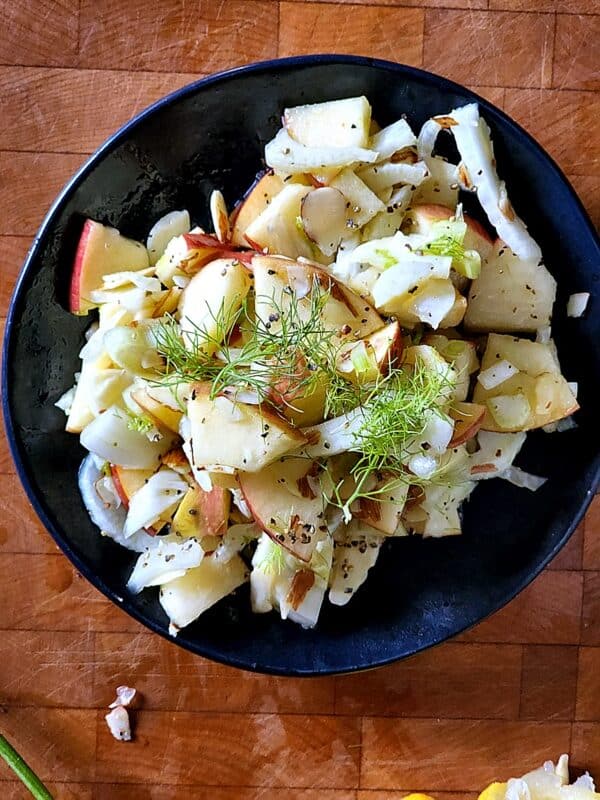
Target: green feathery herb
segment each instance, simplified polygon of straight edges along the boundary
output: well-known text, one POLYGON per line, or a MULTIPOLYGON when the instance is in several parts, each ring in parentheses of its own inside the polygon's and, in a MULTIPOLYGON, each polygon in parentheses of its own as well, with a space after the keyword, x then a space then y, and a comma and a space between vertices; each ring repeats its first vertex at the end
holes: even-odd
MULTIPOLYGON (((412 369, 391 368, 386 376, 367 387, 362 387, 360 402, 363 421, 355 435, 351 450, 360 454, 350 473, 354 479, 355 487, 350 497, 343 502, 339 495, 340 484, 334 488, 332 501, 347 511, 357 499, 377 496, 392 491, 397 485, 420 482, 416 477, 406 471, 407 449, 412 440, 423 432, 430 413, 442 414, 440 398, 448 395, 453 384, 447 374, 428 367, 418 358, 412 369), (376 488, 370 488, 374 476, 378 478, 376 488)), ((342 413, 349 410, 351 399, 350 392, 343 386, 338 396, 330 401, 342 413)))
POLYGON ((128 417, 127 424, 128 429, 143 434, 149 433, 155 426, 154 422, 148 417, 142 414, 136 414, 130 411, 127 412, 128 417))
POLYGON ((183 338, 179 323, 172 316, 157 325, 153 333, 158 351, 166 361, 164 374, 157 381, 165 385, 202 381, 212 383, 212 398, 227 388, 255 392, 261 402, 273 397, 275 404, 283 402, 293 406, 293 399, 313 394, 319 384, 335 376, 335 357, 340 345, 336 331, 323 325, 322 314, 330 293, 320 291, 316 281, 305 303, 298 299, 293 291, 285 295, 284 302, 278 302, 273 298, 264 298, 264 304, 269 310, 268 319, 264 320, 254 315, 246 301, 235 316, 221 309, 215 317, 217 334, 211 335, 202 327, 196 325, 186 332, 187 342, 183 338), (242 333, 242 345, 232 346, 232 332, 236 327, 242 333), (215 355, 208 354, 207 350, 214 351, 215 355))

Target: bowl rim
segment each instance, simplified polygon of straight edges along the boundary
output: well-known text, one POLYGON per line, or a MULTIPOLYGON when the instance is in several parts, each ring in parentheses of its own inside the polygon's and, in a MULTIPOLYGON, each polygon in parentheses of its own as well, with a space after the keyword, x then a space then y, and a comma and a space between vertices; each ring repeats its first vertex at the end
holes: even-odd
POLYGON ((600 456, 596 459, 595 468, 585 499, 553 549, 530 569, 514 590, 510 592, 484 616, 429 644, 416 647, 410 655, 383 658, 343 669, 328 666, 308 669, 293 667, 277 668, 231 654, 223 655, 218 649, 186 636, 184 628, 176 638, 169 635, 167 626, 144 614, 105 583, 103 579, 85 563, 50 517, 43 498, 34 491, 27 464, 21 452, 19 441, 8 398, 9 358, 14 332, 18 322, 18 308, 29 271, 48 235, 55 218, 73 193, 87 176, 105 157, 151 115, 207 87, 224 82, 243 74, 251 74, 300 66, 339 65, 375 67, 424 82, 443 90, 467 95, 535 149, 545 162, 545 168, 551 171, 568 191, 570 199, 581 216, 600 254, 600 238, 583 204, 563 170, 534 137, 497 106, 463 85, 432 72, 398 62, 356 55, 319 53, 259 61, 214 73, 185 85, 152 103, 116 130, 91 154, 64 185, 44 217, 28 251, 14 288, 6 318, 2 355, 2 410, 9 449, 21 484, 35 512, 60 549, 82 576, 106 597, 149 630, 195 654, 222 664, 258 673, 287 677, 315 677, 340 674, 349 674, 388 665, 444 643, 483 621, 509 603, 539 575, 563 547, 581 521, 600 484, 600 456))

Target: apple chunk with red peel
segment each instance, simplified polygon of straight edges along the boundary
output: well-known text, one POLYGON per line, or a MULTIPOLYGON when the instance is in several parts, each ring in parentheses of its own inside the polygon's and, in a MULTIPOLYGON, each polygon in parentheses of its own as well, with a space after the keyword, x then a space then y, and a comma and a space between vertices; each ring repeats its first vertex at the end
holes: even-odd
POLYGON ((227 531, 231 499, 231 492, 216 485, 211 491, 207 492, 197 485, 190 488, 182 500, 173 519, 172 526, 172 531, 186 538, 193 537, 200 539, 207 537, 220 537, 227 531))
POLYGON ((156 274, 162 283, 168 287, 173 287, 173 279, 177 276, 194 276, 208 264, 219 258, 230 258, 242 261, 247 261, 253 257, 251 253, 241 251, 229 244, 220 242, 216 237, 203 233, 188 233, 173 238, 169 243, 165 251, 156 264, 155 268, 156 274))
MULTIPOLYGON (((410 232, 424 235, 428 234, 433 224, 442 220, 447 220, 455 216, 455 210, 447 206, 434 204, 416 204, 407 215, 412 222, 410 232)), ((463 243, 465 250, 476 250, 484 261, 491 256, 494 244, 492 239, 482 225, 476 220, 465 214, 464 218, 467 228, 463 243)))
POLYGON ((305 459, 292 458, 279 460, 258 472, 240 472, 239 477, 241 490, 256 522, 272 539, 302 561, 309 562, 316 545, 327 529, 324 517, 324 500, 322 496, 310 497, 299 496, 299 492, 290 491, 290 487, 297 486, 299 460, 305 463, 299 467, 304 470, 310 464, 305 459))
POLYGON ((282 179, 271 171, 269 171, 257 180, 246 196, 234 210, 230 216, 230 223, 232 228, 231 239, 232 244, 244 247, 248 245, 245 236, 245 232, 250 225, 266 208, 270 203, 273 197, 279 193, 285 185, 282 179))
POLYGON ((351 342, 341 347, 338 355, 336 368, 345 377, 355 383, 375 381, 378 376, 387 374, 388 370, 401 356, 403 344, 401 327, 398 322, 392 322, 379 330, 356 342, 351 342))
POLYGON ((181 326, 184 340, 188 349, 195 349, 211 354, 215 352, 231 326, 250 289, 250 280, 247 269, 235 258, 220 258, 212 261, 194 276, 182 294, 179 306, 181 326))
POLYGON ((301 213, 302 201, 312 188, 299 184, 286 184, 257 217, 247 227, 244 234, 247 243, 253 248, 270 253, 279 254, 292 258, 302 257, 313 259, 318 253, 307 236, 302 226, 297 224, 301 213))
POLYGON ((97 305, 90 300, 91 292, 100 288, 105 275, 125 270, 138 271, 147 268, 149 264, 148 253, 144 245, 121 235, 118 230, 90 219, 86 219, 76 251, 71 280, 69 301, 70 311, 75 314, 84 315, 97 305))
POLYGON ((155 470, 151 469, 146 470, 128 469, 111 463, 111 476, 117 493, 125 509, 129 508, 129 501, 133 494, 143 487, 148 480, 154 473, 155 470))
POLYGON ((486 410, 485 406, 473 403, 461 402, 457 402, 450 408, 449 415, 454 421, 454 430, 453 435, 448 447, 453 448, 463 444, 475 436, 481 427, 485 414, 486 410))
MULTIPOLYGON (((384 321, 371 304, 344 286, 325 271, 314 265, 274 256, 256 256, 252 260, 251 268, 253 272, 257 315, 265 322, 269 321, 269 314, 285 312, 290 306, 289 287, 293 290, 297 298, 299 315, 308 317, 310 306, 310 295, 316 284, 322 292, 329 294, 321 313, 321 322, 324 328, 337 331, 343 336, 360 338, 368 335, 384 326, 384 321)), ((278 323, 272 322, 271 331, 276 330, 278 323)))
POLYGON ((471 284, 468 303, 464 321, 466 329, 479 332, 532 332, 550 324, 557 285, 555 280, 544 265, 536 260, 525 261, 519 258, 499 239, 490 258, 482 263, 480 276, 471 284))
POLYGON ((224 396, 210 397, 211 384, 196 384, 188 401, 187 411, 191 426, 191 449, 194 468, 202 468, 216 464, 246 471, 258 471, 284 454, 301 446, 306 442, 305 436, 286 421, 265 407, 255 406, 233 401, 224 396))
POLYGON ((502 432, 517 432, 537 428, 571 415, 580 407, 561 371, 551 343, 542 343, 494 333, 489 335, 486 350, 481 361, 481 371, 485 370, 504 360, 508 361, 517 371, 505 380, 489 389, 485 389, 481 382, 476 382, 473 397, 473 402, 487 406, 482 426, 483 430, 502 432))

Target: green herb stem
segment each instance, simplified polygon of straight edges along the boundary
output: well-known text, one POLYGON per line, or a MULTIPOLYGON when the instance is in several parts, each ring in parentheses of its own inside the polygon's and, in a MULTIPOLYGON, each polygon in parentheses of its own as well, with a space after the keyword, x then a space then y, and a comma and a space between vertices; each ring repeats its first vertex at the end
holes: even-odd
POLYGON ((37 800, 53 800, 52 795, 33 771, 20 755, 2 734, 0 734, 0 755, 17 776, 27 788, 33 797, 37 800))

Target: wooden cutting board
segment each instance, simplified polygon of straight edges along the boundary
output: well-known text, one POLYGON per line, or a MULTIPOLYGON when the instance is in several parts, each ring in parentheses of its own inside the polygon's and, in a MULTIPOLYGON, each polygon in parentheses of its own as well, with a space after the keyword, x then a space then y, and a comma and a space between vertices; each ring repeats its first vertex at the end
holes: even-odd
MULTIPOLYGON (((519 773, 568 751, 576 767, 600 774, 600 502, 598 498, 568 546, 534 584, 504 610, 457 640, 400 664, 356 677, 288 680, 245 674, 196 658, 145 631, 91 588, 59 553, 28 506, 2 438, 0 442, 0 726, 60 799, 129 800, 209 800, 382 800, 420 789, 448 800, 471 796, 491 780, 519 773), (102 716, 117 684, 135 685, 144 697, 135 718, 136 742, 126 745, 111 739, 102 716)), ((436 71, 473 87, 527 127, 561 164, 597 223, 600 219, 600 1, 596 0, 384 0, 342 3, 260 0, 161 0, 160 4, 141 0, 0 0, 0 183, 3 203, 0 218, 0 316, 5 317, 11 290, 29 243, 56 192, 93 149, 119 125, 155 99, 199 76, 246 62, 308 52, 349 52, 397 60, 436 71)), ((3 800, 28 796, 0 763, 0 795, 3 800)))

